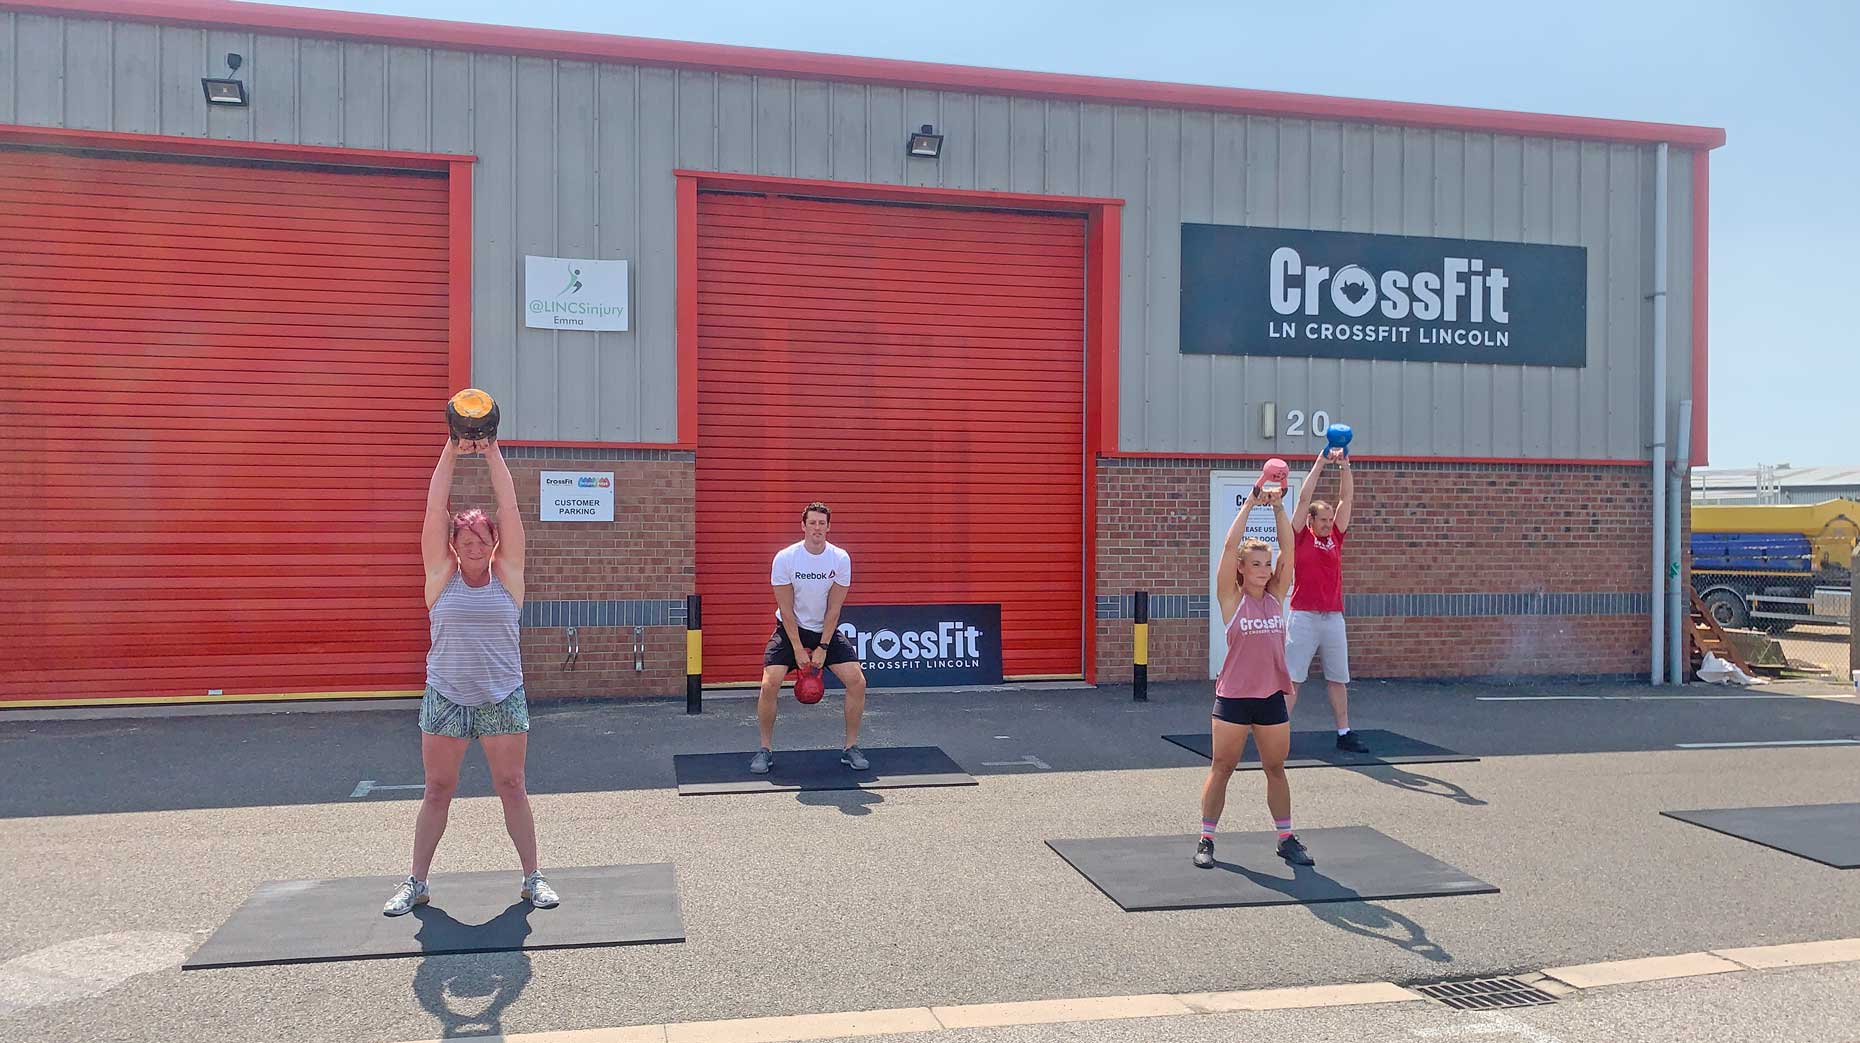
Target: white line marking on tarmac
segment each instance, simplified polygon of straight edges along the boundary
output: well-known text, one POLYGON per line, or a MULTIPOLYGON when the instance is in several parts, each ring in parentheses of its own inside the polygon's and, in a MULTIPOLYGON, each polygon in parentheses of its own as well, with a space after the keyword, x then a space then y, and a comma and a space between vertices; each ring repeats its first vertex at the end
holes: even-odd
POLYGON ((1759 694, 1755 693, 1741 694, 1722 695, 1653 695, 1633 697, 1615 697, 1619 698, 1631 698, 1652 701, 1675 700, 1710 701, 1719 700, 1780 700, 1833 698, 1837 699, 1852 698, 1844 695, 1827 696, 1804 694, 1759 694))
POLYGON ((1684 743, 1674 744, 1679 748, 1694 749, 1813 746, 1836 745, 1860 745, 1860 740, 1848 739, 1811 739, 1801 740, 1755 741, 1702 743, 1684 743))
MULTIPOLYGON (((1615 696, 1566 695, 1548 696, 1475 696, 1476 701, 1702 701, 1739 700, 1774 700, 1811 698, 1807 696, 1771 694, 1738 694, 1715 695, 1671 695, 1615 696)), ((1848 698, 1844 696, 1834 696, 1828 698, 1848 698)))
POLYGON ((0 964, 0 1018, 8 1018, 38 1006, 100 996, 137 976, 177 967, 195 942, 192 935, 178 932, 132 931, 89 936, 31 951, 0 964))
POLYGON ((351 799, 363 798, 373 791, 396 790, 424 790, 424 784, 406 784, 388 785, 378 784, 373 780, 360 780, 351 794, 351 799))
POLYGON ((983 762, 983 766, 1029 766, 1044 770, 1052 770, 1051 765, 1031 755, 1024 755, 1021 759, 1012 761, 994 762, 983 762))
POLYGON ((1472 1036, 1489 1036, 1500 1035, 1511 1038, 1519 1038, 1535 1043, 1561 1043, 1558 1037, 1533 1027, 1513 1016, 1494 1011, 1488 1011, 1481 1014, 1486 1020, 1480 1023, 1433 1028, 1419 1028, 1410 1030, 1416 1036, 1424 1038, 1454 1038, 1472 1036))

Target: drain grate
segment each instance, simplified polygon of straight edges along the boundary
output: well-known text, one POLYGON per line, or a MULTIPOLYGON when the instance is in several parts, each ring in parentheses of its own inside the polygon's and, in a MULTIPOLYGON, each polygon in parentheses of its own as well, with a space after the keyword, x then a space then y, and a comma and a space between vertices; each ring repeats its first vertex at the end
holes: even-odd
POLYGON ((1453 1008, 1467 1010, 1482 1010, 1525 1007, 1556 1003, 1556 997, 1510 977, 1498 977, 1445 982, 1410 986, 1413 990, 1453 1008))

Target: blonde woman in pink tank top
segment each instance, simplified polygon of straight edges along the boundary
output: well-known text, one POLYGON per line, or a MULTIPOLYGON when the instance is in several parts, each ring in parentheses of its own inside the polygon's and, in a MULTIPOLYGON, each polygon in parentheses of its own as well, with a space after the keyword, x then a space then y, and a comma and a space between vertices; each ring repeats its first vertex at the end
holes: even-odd
POLYGON ((1290 790, 1284 764, 1289 750, 1291 730, 1286 698, 1292 687, 1285 660, 1286 621, 1283 600, 1294 579, 1293 530, 1282 504, 1286 487, 1282 478, 1273 489, 1256 488, 1241 507, 1226 536, 1217 579, 1218 601, 1226 631, 1227 653, 1217 679, 1212 722, 1212 764, 1202 792, 1202 824, 1193 863, 1202 869, 1215 866, 1214 833, 1226 801, 1226 793, 1250 735, 1258 751, 1266 785, 1267 803, 1278 835, 1277 854, 1293 865, 1312 865, 1312 858, 1292 830, 1290 790), (1280 552, 1275 565, 1272 546, 1259 539, 1243 539, 1247 519, 1255 508, 1264 506, 1273 513, 1280 552))

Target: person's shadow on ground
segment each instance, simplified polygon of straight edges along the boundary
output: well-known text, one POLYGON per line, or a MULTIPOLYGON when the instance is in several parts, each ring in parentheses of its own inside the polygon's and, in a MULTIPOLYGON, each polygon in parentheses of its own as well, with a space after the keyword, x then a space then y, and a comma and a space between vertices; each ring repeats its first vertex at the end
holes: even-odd
POLYGON ((1386 765, 1357 767, 1358 773, 1382 783, 1411 792, 1444 797, 1468 806, 1485 806, 1489 803, 1474 796, 1461 786, 1443 779, 1408 771, 1398 767, 1386 765))
POLYGON ((874 806, 884 803, 884 796, 871 790, 856 789, 833 791, 798 791, 795 796, 798 802, 804 805, 837 808, 842 814, 855 817, 870 815, 874 806))
POLYGON ((1387 942, 1437 964, 1453 961, 1451 954, 1427 936, 1425 929, 1411 918, 1367 901, 1342 897, 1355 893, 1321 874, 1315 866, 1293 866, 1294 876, 1290 880, 1254 871, 1235 863, 1217 862, 1215 868, 1237 873, 1262 887, 1299 900, 1298 904, 1324 923, 1357 935, 1387 942), (1325 901, 1307 901, 1305 895, 1341 896, 1325 901))
POLYGON ((422 1007, 440 1021, 443 1038, 504 1035, 501 1016, 519 997, 532 979, 531 959, 520 947, 532 931, 528 917, 533 911, 528 901, 518 900, 489 922, 473 925, 460 923, 445 911, 431 905, 419 907, 411 914, 422 922, 416 939, 424 950, 442 953, 425 957, 415 975, 412 988, 422 1007), (492 946, 510 951, 457 954, 458 948, 492 946))

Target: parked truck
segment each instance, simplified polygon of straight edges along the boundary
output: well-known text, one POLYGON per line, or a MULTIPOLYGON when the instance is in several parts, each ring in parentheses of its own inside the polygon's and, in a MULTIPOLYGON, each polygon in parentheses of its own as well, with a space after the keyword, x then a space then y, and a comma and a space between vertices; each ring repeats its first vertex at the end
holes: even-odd
POLYGON ((1778 634, 1800 623, 1847 624, 1852 579, 1851 566, 1860 531, 1860 502, 1833 498, 1816 504, 1753 505, 1692 505, 1690 547, 1692 586, 1719 625, 1732 628, 1755 628, 1778 634))

